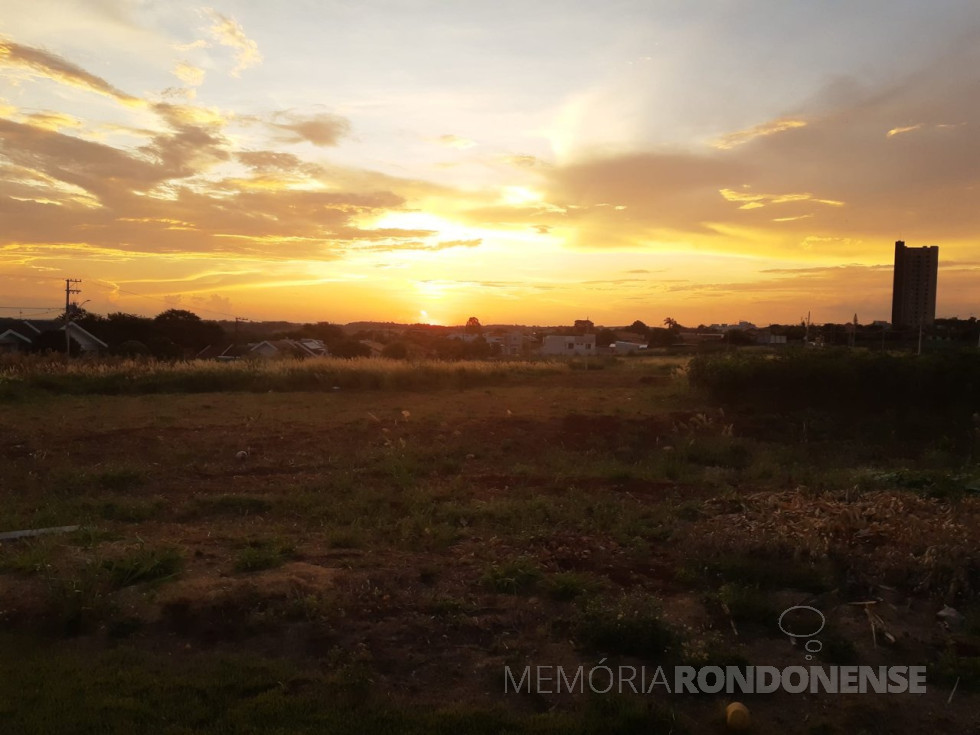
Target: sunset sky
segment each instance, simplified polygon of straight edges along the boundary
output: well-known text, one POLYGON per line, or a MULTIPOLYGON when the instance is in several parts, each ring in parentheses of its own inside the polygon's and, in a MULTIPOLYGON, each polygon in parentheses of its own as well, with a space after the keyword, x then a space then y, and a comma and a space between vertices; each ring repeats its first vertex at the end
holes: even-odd
POLYGON ((811 310, 815 322, 889 319, 893 241, 941 246, 937 316, 980 317, 980 4, 974 0, 611 0, 601 3, 572 0, 303 0, 191 3, 178 0, 0 0, 0 304, 33 315, 64 303, 64 277, 79 278, 89 311, 155 314, 173 305, 213 318, 461 323, 474 314, 484 323, 565 324, 585 316, 600 324, 649 323, 794 322, 811 310))

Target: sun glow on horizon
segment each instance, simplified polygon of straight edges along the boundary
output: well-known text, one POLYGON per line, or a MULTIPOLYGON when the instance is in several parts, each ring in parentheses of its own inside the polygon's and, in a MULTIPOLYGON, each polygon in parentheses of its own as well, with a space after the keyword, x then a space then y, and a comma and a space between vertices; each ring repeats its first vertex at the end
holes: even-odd
POLYGON ((975 202, 980 176, 964 152, 978 150, 980 98, 973 94, 980 45, 950 42, 949 28, 966 35, 980 29, 980 5, 962 0, 937 8, 905 1, 893 12, 834 8, 818 14, 771 0, 706 10, 694 2, 676 10, 637 0, 610 11, 580 0, 564 1, 558 29, 551 3, 522 5, 520 20, 485 0, 439 9, 421 0, 378 4, 304 4, 301 9, 227 0, 211 16, 185 0, 162 4, 128 3, 118 14, 63 0, 37 0, 41 5, 4 0, 0 48, 0 276, 7 303, 51 305, 31 284, 31 274, 135 285, 151 299, 207 304, 258 319, 415 319, 451 323, 477 313, 482 321, 563 323, 589 312, 609 323, 649 320, 661 311, 681 320, 794 319, 806 305, 849 319, 855 311, 886 319, 891 305, 882 273, 896 239, 943 248, 938 307, 949 314, 977 312, 975 202), (912 33, 917 42, 896 58, 892 40, 912 33), (378 59, 398 57, 398 76, 381 73, 378 59), (827 86, 862 69, 860 84, 827 86), (839 42, 832 57, 821 53, 830 31, 839 42), (789 23, 813 32, 788 34, 789 23))

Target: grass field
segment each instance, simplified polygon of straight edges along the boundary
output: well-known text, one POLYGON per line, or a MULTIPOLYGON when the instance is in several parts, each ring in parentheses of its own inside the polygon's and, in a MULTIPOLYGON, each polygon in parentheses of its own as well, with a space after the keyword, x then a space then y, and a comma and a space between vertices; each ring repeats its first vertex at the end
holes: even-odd
POLYGON ((648 358, 577 364, 326 361, 305 364, 172 367, 124 363, 98 368, 6 364, 0 375, 0 531, 78 525, 79 530, 0 543, 0 731, 22 733, 316 733, 725 732, 723 713, 731 695, 504 694, 505 668, 688 665, 805 665, 806 652, 778 630, 780 612, 795 605, 813 605, 827 616, 815 663, 929 666, 927 695, 757 695, 744 697, 757 733, 970 733, 980 710, 980 479, 975 433, 931 434, 888 430, 877 411, 860 420, 805 406, 786 412, 767 400, 737 405, 688 382, 684 360, 648 358), (961 617, 936 618, 946 604, 961 617))

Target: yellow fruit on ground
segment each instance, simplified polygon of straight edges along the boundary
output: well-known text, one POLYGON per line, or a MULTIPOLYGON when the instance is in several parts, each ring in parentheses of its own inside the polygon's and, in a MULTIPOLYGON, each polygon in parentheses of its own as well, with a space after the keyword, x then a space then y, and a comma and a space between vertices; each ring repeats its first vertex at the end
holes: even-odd
POLYGON ((745 730, 749 727, 750 718, 748 709, 741 702, 732 702, 726 709, 726 724, 731 729, 740 731, 745 730))

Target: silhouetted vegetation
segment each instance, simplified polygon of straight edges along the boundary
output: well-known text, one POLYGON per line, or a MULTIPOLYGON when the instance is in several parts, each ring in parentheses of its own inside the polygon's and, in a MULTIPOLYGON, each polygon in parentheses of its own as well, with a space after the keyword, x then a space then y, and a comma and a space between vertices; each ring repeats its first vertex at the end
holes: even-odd
POLYGON ((975 415, 980 409, 980 352, 968 350, 915 355, 849 350, 797 350, 771 354, 737 352, 695 356, 690 362, 688 375, 692 386, 705 390, 712 400, 744 411, 794 413, 801 419, 804 433, 809 430, 811 439, 825 438, 842 431, 872 443, 888 439, 941 445, 959 452, 975 452, 978 426, 975 415))
POLYGON ((980 352, 937 353, 919 356, 857 351, 813 350, 791 350, 774 355, 741 352, 698 356, 690 362, 689 377, 692 384, 707 390, 713 398, 727 403, 773 401, 786 408, 884 409, 902 406, 911 409, 935 411, 980 410, 980 352))

